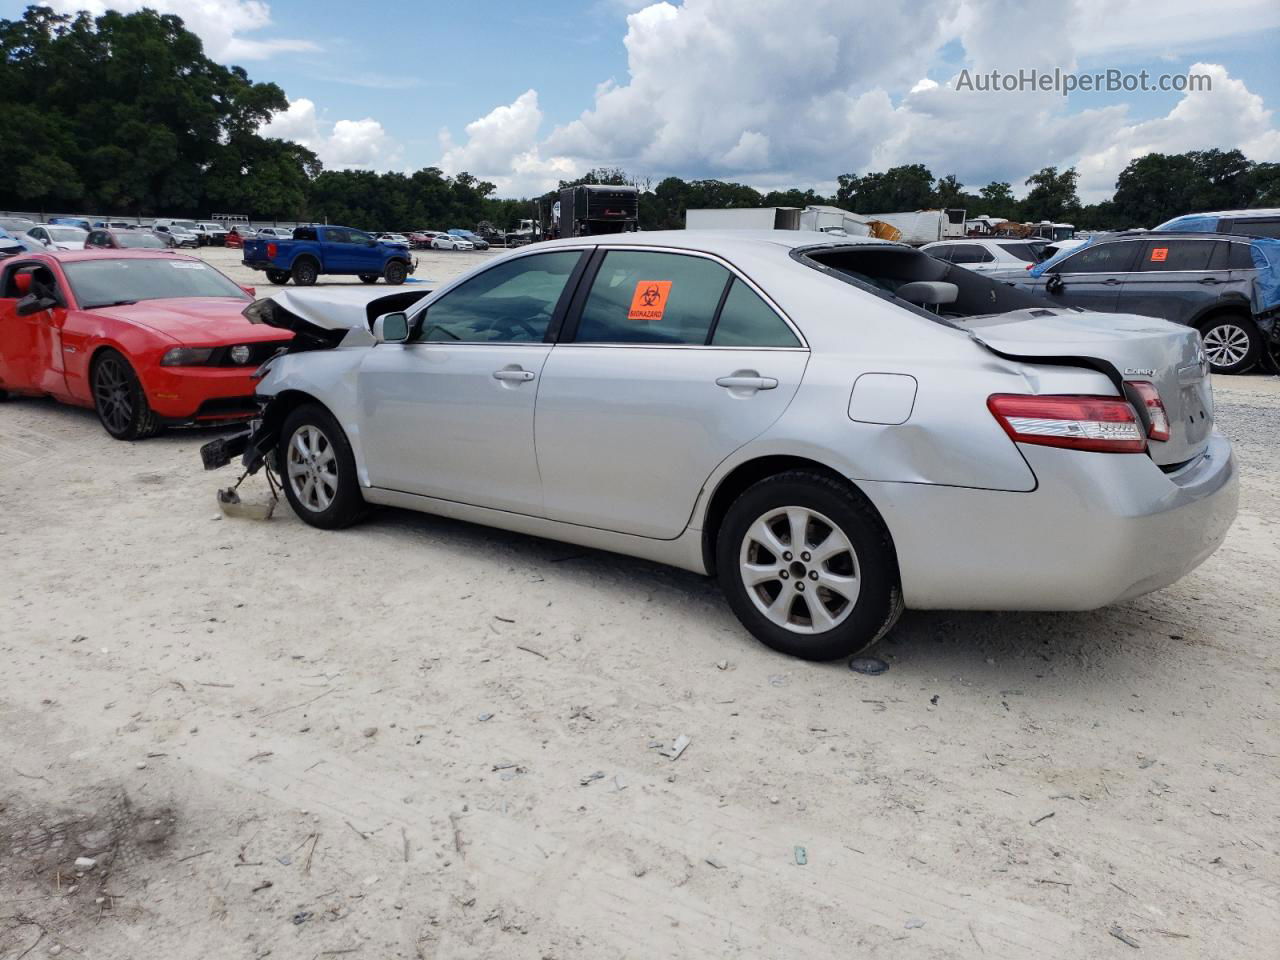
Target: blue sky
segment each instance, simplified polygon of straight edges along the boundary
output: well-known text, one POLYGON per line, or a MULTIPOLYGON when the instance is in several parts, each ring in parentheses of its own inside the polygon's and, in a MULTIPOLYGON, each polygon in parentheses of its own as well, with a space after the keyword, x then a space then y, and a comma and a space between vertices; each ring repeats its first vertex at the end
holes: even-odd
MULTIPOLYGON (((429 164, 478 173, 509 194, 531 192, 596 165, 619 165, 636 175, 734 178, 765 187, 799 185, 831 189, 836 174, 917 161, 976 186, 995 178, 1016 182, 1045 164, 1078 166, 1086 199, 1104 196, 1125 162, 1146 151, 1241 147, 1254 159, 1279 161, 1280 3, 1275 0, 1162 0, 1062 0, 1053 6, 1016 0, 917 0, 887 5, 877 0, 729 0, 558 0, 378 5, 306 0, 46 0, 60 10, 153 7, 184 16, 214 58, 242 64, 253 78, 279 83, 293 103, 269 131, 306 142, 330 165, 411 170, 429 164), (959 70, 1075 69, 1184 73, 1198 64, 1209 70, 1215 89, 1200 97, 1175 93, 959 94, 952 85, 959 70)), ((0 16, 17 16, 25 4, 0 0, 0 16)))

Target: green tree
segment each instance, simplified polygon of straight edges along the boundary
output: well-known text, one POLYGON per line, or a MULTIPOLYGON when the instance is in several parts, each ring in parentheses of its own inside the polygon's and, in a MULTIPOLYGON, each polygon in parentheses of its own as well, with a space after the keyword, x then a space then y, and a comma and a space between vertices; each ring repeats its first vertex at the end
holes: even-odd
POLYGON ((863 215, 924 209, 936 206, 932 172, 922 164, 911 164, 892 168, 882 173, 870 173, 861 177, 854 174, 843 174, 838 177, 837 205, 863 215))
POLYGON ((1008 220, 1016 220, 1019 215, 1019 204, 1013 193, 1011 183, 994 181, 979 189, 978 204, 980 208, 974 212, 979 215, 985 214, 998 218, 1008 220))
POLYGON ((1068 221, 1077 214, 1081 206, 1076 190, 1079 175, 1074 168, 1068 168, 1060 173, 1056 167, 1050 166, 1044 168, 1027 178, 1025 182, 1031 189, 1022 203, 1022 215, 1029 223, 1044 220, 1060 222, 1068 221))

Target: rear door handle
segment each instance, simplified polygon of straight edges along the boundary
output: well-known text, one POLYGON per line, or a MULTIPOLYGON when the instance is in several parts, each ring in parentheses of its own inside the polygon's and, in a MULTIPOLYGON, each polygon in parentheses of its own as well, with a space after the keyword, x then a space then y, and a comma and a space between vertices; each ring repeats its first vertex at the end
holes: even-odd
POLYGON ((1109 278, 1102 281, 1104 285, 1114 286, 1115 285, 1120 285, 1121 281, 1116 278, 1109 278))
POLYGON ((739 375, 731 375, 718 378, 715 382, 719 386, 732 389, 743 389, 766 390, 775 389, 778 385, 778 380, 770 377, 739 375))
POLYGON ((1198 283, 1205 285, 1215 285, 1223 281, 1221 281, 1215 278, 1206 277, 1199 280, 1198 283))
POLYGON ((503 381, 511 381, 526 382, 531 381, 536 377, 533 372, 519 368, 504 368, 493 372, 493 377, 498 380, 503 381))

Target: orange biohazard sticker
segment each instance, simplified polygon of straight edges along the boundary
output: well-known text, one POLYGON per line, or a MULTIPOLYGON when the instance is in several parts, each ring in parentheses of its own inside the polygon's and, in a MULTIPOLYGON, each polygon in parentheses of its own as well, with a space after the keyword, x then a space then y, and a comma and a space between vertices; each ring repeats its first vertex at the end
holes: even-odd
POLYGON ((672 281, 638 281, 627 317, 630 321, 650 323, 660 321, 663 317, 669 296, 672 281))
POLYGON ((1167 260, 1168 248, 1164 247, 1158 247, 1151 250, 1150 261, 1155 262, 1163 262, 1167 260))

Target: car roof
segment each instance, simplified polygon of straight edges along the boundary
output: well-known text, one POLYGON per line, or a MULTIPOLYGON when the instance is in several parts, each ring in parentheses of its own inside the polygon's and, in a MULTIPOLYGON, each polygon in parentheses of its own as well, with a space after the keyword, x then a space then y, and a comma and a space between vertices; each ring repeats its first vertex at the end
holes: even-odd
POLYGON ((1257 209, 1242 209, 1214 211, 1185 215, 1189 216, 1246 218, 1265 217, 1280 217, 1280 208, 1261 208, 1257 209))
POLYGON ((781 247, 791 250, 810 247, 852 246, 861 244, 906 246, 875 238, 853 236, 839 237, 816 231, 768 230, 694 230, 643 231, 560 239, 540 242, 538 249, 590 245, 601 247, 622 246, 646 246, 680 248, 698 252, 717 253, 730 253, 737 250, 750 250, 761 253, 772 247, 781 247))
POLYGON ((1232 240, 1242 243, 1249 243, 1253 238, 1248 235, 1180 230, 1161 231, 1151 230, 1132 230, 1097 235, 1096 239, 1100 241, 1123 239, 1206 239, 1232 240))
POLYGON ((1045 242, 1043 238, 1021 237, 1001 237, 989 236, 982 237, 951 238, 928 243, 924 246, 934 246, 952 244, 958 244, 978 242, 1019 243, 1032 243, 1038 241, 1045 242))
POLYGON ((118 259, 171 259, 178 258, 201 262, 197 257, 188 256, 165 250, 144 250, 140 249, 120 250, 106 250, 60 251, 47 251, 33 255, 51 259, 63 263, 77 262, 87 260, 118 259))

